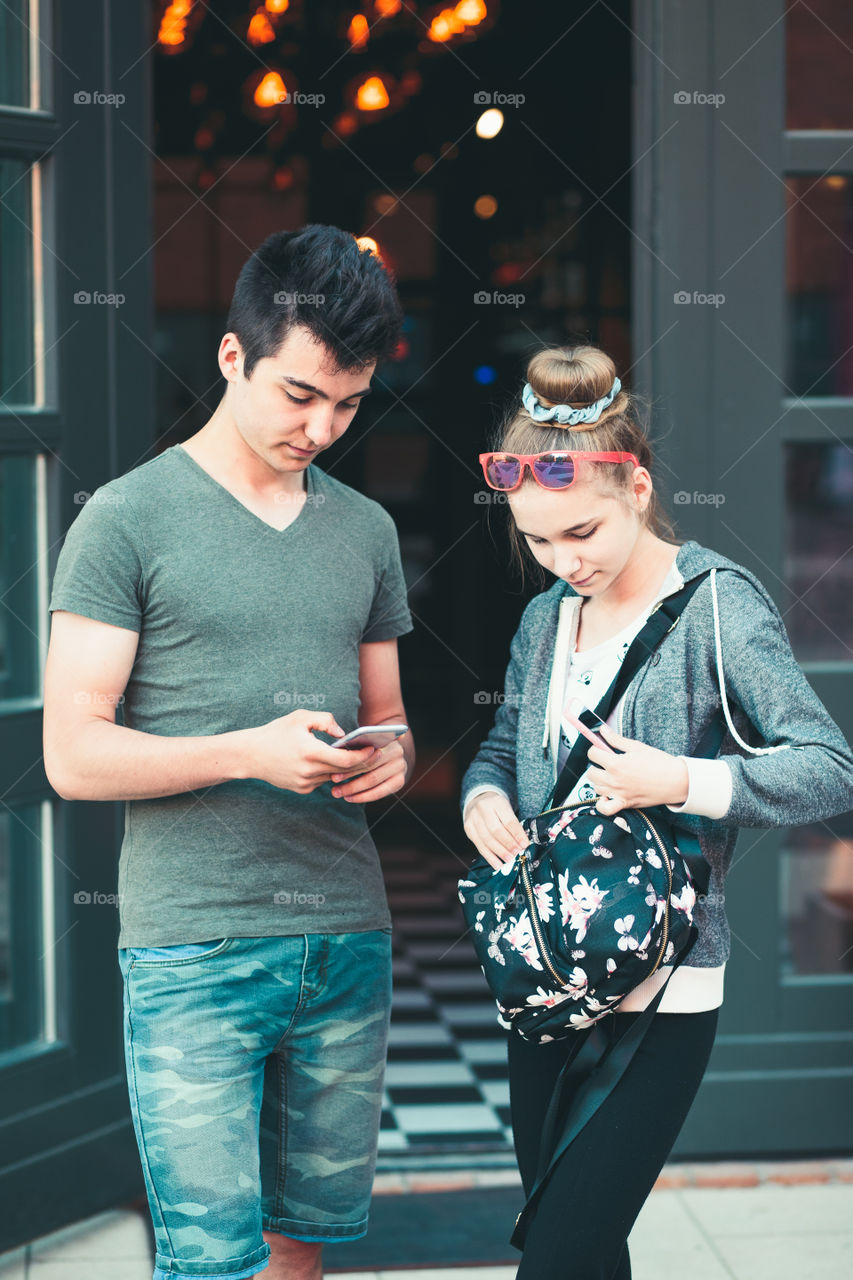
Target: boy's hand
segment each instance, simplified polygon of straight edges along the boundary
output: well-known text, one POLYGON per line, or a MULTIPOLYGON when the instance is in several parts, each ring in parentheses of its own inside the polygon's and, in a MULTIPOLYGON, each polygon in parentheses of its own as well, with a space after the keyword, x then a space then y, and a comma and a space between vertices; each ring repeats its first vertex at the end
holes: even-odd
POLYGON ((364 770, 377 752, 370 746, 359 749, 337 749, 316 737, 312 730, 320 730, 335 737, 342 737, 345 733, 330 713, 297 710, 261 726, 240 731, 245 749, 245 762, 241 776, 262 779, 274 786, 301 794, 308 794, 331 779, 333 775, 348 777, 364 770))
MULTIPOLYGON (((401 743, 398 739, 377 750, 375 758, 369 761, 367 769, 349 781, 343 780, 350 775, 342 772, 334 773, 331 779, 333 783, 343 782, 343 786, 333 786, 332 793, 336 798, 341 798, 352 803, 367 803, 398 791, 405 784, 407 776, 407 762, 401 743)), ((347 748, 339 750, 338 755, 350 754, 347 748)))

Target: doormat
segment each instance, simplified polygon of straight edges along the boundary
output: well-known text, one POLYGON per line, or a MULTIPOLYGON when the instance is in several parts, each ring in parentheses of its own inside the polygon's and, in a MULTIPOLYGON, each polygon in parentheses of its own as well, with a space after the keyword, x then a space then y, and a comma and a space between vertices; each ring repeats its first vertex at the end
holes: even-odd
POLYGON ((498 1186, 441 1192, 384 1194, 373 1196, 367 1235, 359 1240, 323 1245, 324 1268, 327 1274, 350 1270, 372 1271, 432 1266, 439 1267, 518 1264, 522 1255, 508 1243, 524 1201, 521 1188, 498 1186))

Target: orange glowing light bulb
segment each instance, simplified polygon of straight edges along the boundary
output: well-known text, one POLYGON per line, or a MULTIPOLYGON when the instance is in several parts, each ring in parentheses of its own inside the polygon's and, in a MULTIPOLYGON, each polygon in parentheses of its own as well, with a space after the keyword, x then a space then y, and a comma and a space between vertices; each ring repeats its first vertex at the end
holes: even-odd
POLYGON ((444 9, 433 19, 428 32, 429 38, 437 42, 444 42, 448 40, 454 35, 464 31, 465 25, 457 16, 453 9, 444 9))
POLYGON ((359 109, 365 111, 382 109, 388 106, 390 101, 387 90, 380 76, 370 76, 359 87, 357 92, 356 103, 359 109))
POLYGON ((164 21, 161 25, 158 35, 158 43, 168 46, 177 46, 184 42, 185 38, 185 30, 183 24, 175 22, 169 23, 164 21))
POLYGON ((259 8, 252 17, 249 23, 247 31, 247 38, 252 45, 259 45, 275 41, 275 31, 263 8, 259 8))
POLYGON ((369 25, 365 14, 357 13, 352 18, 347 34, 350 43, 353 48, 365 47, 367 43, 369 34, 369 25))
POLYGON ((367 236, 356 237, 356 242, 362 251, 368 251, 382 261, 382 256, 380 252, 378 244, 375 239, 367 236))
POLYGON ((273 107, 282 104, 286 98, 287 91, 281 75, 277 72, 268 72, 259 83, 255 89, 253 97, 256 105, 263 108, 273 107))
POLYGON ((478 25, 487 15, 486 5, 483 0, 459 0, 454 11, 458 19, 467 25, 478 25))

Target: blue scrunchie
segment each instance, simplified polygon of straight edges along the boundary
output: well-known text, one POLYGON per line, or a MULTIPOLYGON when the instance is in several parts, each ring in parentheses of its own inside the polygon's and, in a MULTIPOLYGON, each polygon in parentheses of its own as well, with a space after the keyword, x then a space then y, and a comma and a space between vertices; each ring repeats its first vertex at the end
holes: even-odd
POLYGON ((582 422, 596 422, 604 409, 609 406, 621 389, 621 382, 617 375, 609 393, 590 405, 575 410, 567 405, 558 405, 548 408, 538 400, 530 384, 526 382, 522 394, 523 406, 537 423, 553 420, 562 425, 572 425, 582 422))

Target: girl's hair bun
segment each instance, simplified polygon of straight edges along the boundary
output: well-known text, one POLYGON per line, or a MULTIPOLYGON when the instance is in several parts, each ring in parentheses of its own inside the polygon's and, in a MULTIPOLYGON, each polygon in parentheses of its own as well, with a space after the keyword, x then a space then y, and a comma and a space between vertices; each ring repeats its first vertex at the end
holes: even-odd
MULTIPOLYGON (((527 381, 531 386, 514 399, 494 435, 491 449, 500 452, 532 454, 568 449, 579 453, 610 452, 634 454, 640 466, 652 473, 653 459, 645 423, 646 411, 638 397, 622 386, 594 420, 565 423, 537 416, 536 406, 530 404, 530 393, 546 408, 567 404, 571 410, 582 410, 610 396, 618 373, 612 357, 601 348, 587 344, 543 348, 532 355, 527 364, 527 381)), ((580 479, 623 504, 626 510, 634 514, 632 463, 584 461, 580 479)), ((653 490, 642 517, 643 524, 664 541, 676 541, 675 530, 653 490)), ((509 520, 510 541, 516 563, 523 566, 531 554, 524 537, 518 532, 514 519, 509 520)), ((529 472, 521 484, 536 485, 529 472)))
MULTIPOLYGON (((563 404, 573 409, 583 408, 608 395, 613 386, 616 370, 613 360, 606 352, 594 346, 584 345, 570 348, 548 348, 536 353, 527 366, 527 379, 537 399, 548 406, 563 404)), ((621 392, 610 407, 612 411, 619 403, 621 392)), ((593 429, 596 423, 583 424, 586 430, 593 429)), ((606 409, 601 418, 608 416, 606 409)))

